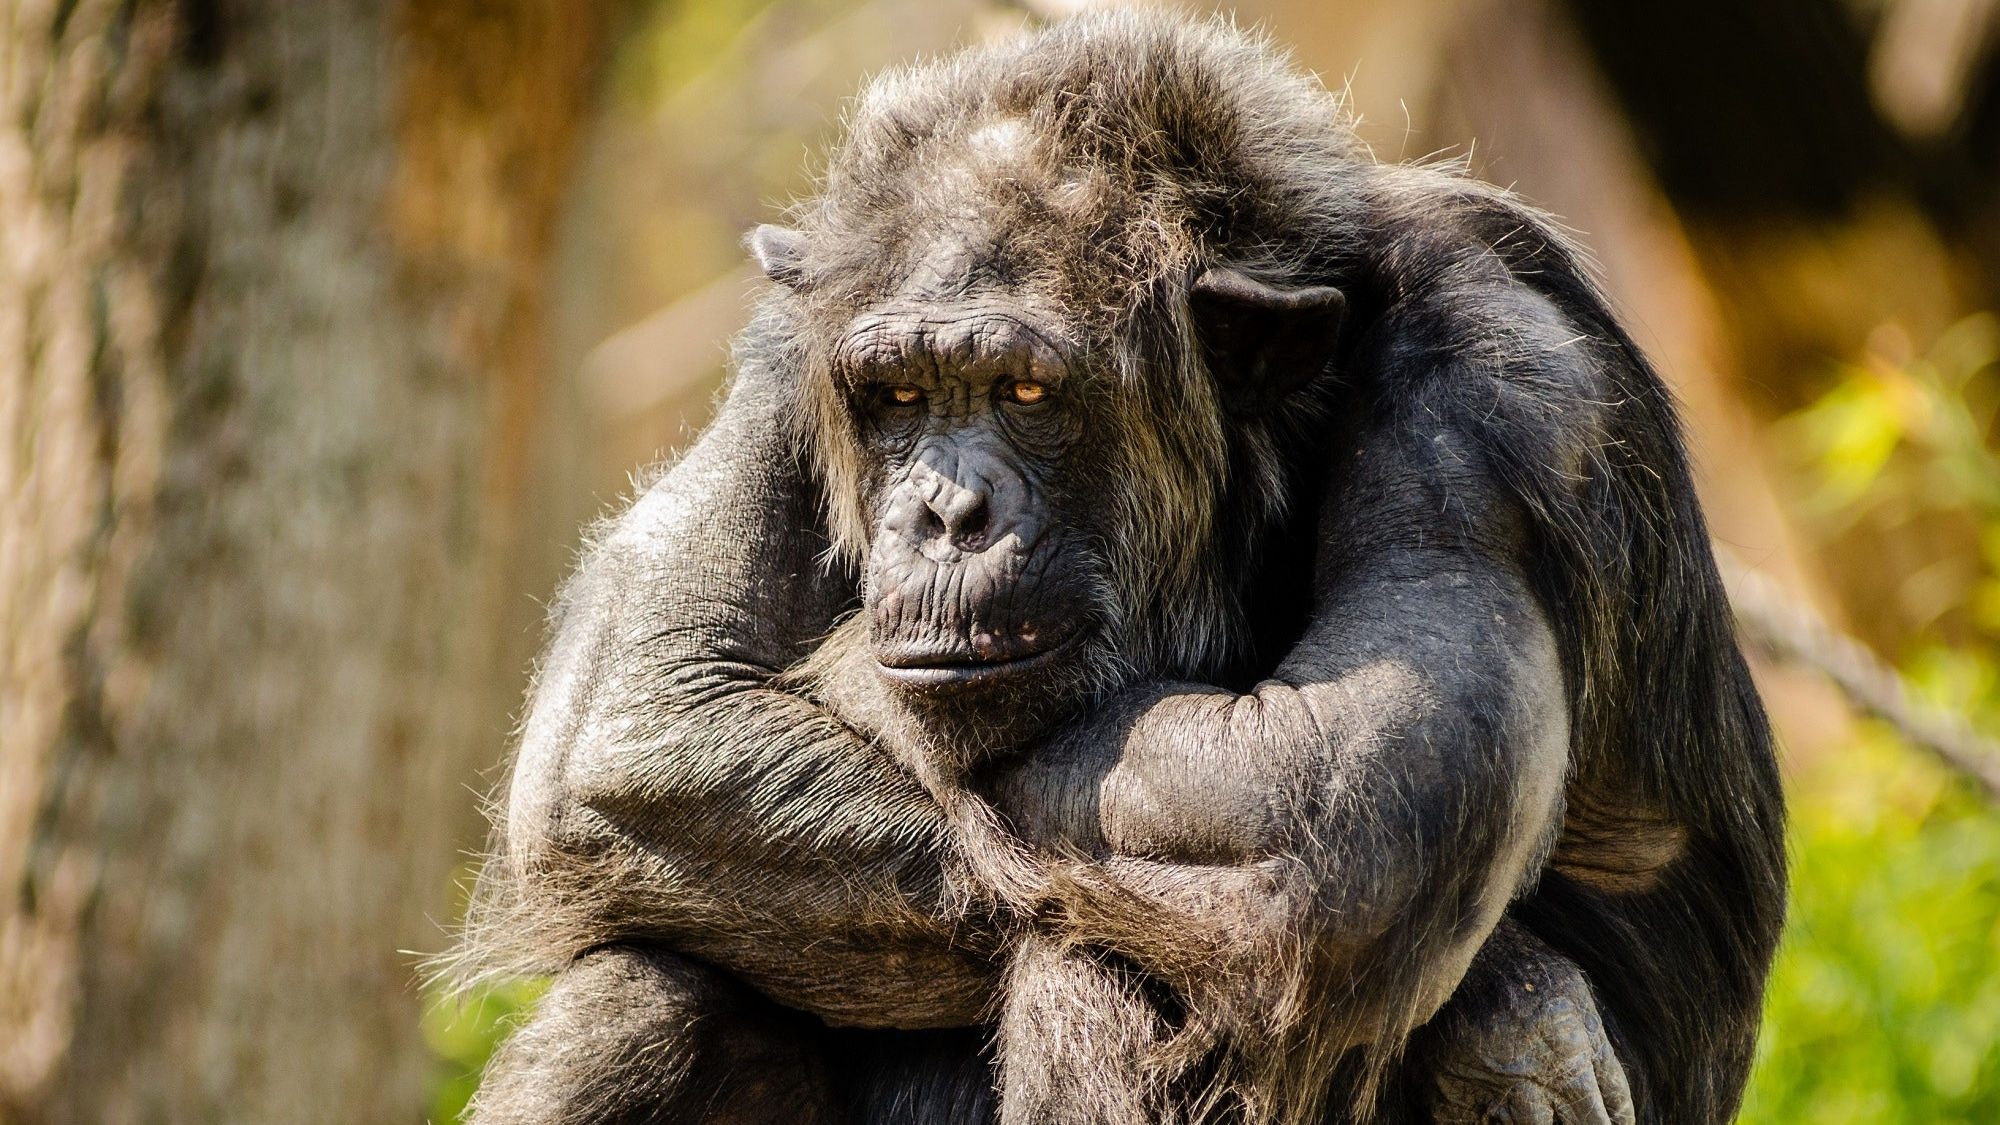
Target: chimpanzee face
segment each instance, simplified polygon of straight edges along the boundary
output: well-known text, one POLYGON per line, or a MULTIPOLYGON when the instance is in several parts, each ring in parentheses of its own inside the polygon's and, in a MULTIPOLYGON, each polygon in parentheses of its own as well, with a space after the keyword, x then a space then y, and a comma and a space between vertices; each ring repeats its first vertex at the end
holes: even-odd
POLYGON ((1345 303, 1339 291, 1324 286, 1280 287, 1221 266, 1202 269, 1163 299, 1164 330, 1144 334, 1145 345, 1112 334, 1067 306, 1089 303, 1087 258, 1070 261, 1042 241, 1026 252, 962 230, 913 242, 893 284, 823 265, 813 273, 811 248, 801 233, 762 226, 750 241, 769 275, 794 292, 809 320, 814 360, 805 365, 808 440, 823 469, 836 541, 862 564, 866 657, 854 653, 856 626, 843 629, 843 677, 865 660, 876 694, 966 761, 1021 742, 1131 672, 1187 677, 1234 643, 1235 585, 1214 544, 1232 448, 1287 396, 1326 369, 1345 303), (1067 299, 1015 280, 1065 276, 1067 299))
POLYGON ((869 646, 881 676, 902 691, 926 697, 1007 699, 1031 688, 1043 695, 1054 688, 1102 620, 1092 595, 1097 571, 1080 470, 1095 460, 1086 446, 1085 375, 1029 314, 1002 301, 963 301, 874 309, 858 318, 836 350, 835 371, 869 470, 865 511, 872 524, 863 591, 869 646))

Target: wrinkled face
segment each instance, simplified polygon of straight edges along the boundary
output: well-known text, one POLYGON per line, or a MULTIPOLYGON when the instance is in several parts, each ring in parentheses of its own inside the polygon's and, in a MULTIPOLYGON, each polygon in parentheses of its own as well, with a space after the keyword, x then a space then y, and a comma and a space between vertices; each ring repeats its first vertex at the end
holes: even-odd
POLYGON ((920 267, 875 303, 849 304, 876 289, 815 262, 806 235, 766 225, 749 242, 769 277, 803 298, 832 293, 813 314, 808 439, 824 473, 836 540, 863 562, 863 613, 823 646, 811 675, 850 721, 925 744, 920 754, 967 764, 1024 742, 1131 673, 1191 675, 1227 656, 1240 633, 1234 581, 1213 546, 1231 447, 1250 448, 1263 418, 1328 368, 1345 305, 1340 291, 1326 286, 1279 286, 1218 264, 1195 274, 1162 320, 1128 336, 1198 342, 1165 358, 1105 327, 1087 348, 1068 342, 1092 331, 1045 292, 1008 288, 991 278, 1058 272, 1059 261, 1007 271, 981 270, 998 250, 962 231, 916 245, 920 267), (1114 356, 1099 371, 1085 356, 1114 356))
POLYGON ((864 601, 868 646, 881 678, 920 705, 979 706, 1042 709, 1075 678, 1074 666, 1099 622, 1092 594, 1098 587, 1083 494, 1087 491, 1083 375, 1029 315, 998 300, 876 309, 858 318, 836 350, 836 375, 870 474, 864 508, 872 536, 866 558, 864 601))

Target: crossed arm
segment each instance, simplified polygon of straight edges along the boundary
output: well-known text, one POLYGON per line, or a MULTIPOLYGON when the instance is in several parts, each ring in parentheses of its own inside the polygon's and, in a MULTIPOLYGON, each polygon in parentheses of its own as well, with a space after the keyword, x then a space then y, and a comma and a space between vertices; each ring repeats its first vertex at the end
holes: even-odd
MULTIPOLYGON (((1255 964, 1276 944, 1302 949, 1318 982, 1369 980, 1366 994, 1344 983, 1353 1035, 1408 1030, 1447 997, 1554 831, 1567 750, 1560 675, 1546 623, 1506 553, 1508 528, 1443 527, 1423 513, 1440 498, 1434 463, 1392 457, 1355 476, 1330 500, 1314 624, 1271 679, 1244 696, 1197 684, 1141 684, 1075 725, 1000 787, 999 802, 1033 841, 1080 849, 1095 858, 1059 872, 1053 899, 1077 933, 1175 979, 1255 964), (1342 517, 1339 499, 1365 493, 1378 500, 1342 517)), ((505 850, 524 916, 580 949, 615 938, 653 940, 716 963, 778 1000, 847 1024, 916 1027, 973 1023, 990 997, 999 973, 997 924, 949 890, 966 863, 934 801, 885 754, 771 680, 805 654, 853 599, 852 579, 823 571, 816 498, 784 422, 790 399, 780 374, 749 367, 699 443, 592 547, 570 589, 532 702, 508 807, 505 850)), ((1479 511, 1490 497, 1445 496, 1479 511)))
POLYGON ((742 372, 715 422, 686 455, 593 543, 562 599, 551 645, 534 687, 504 821, 504 852, 513 924, 539 931, 539 944, 569 956, 611 939, 649 941, 717 964, 781 1002, 844 1024, 903 1027, 960 1026, 976 1022, 998 979, 995 927, 949 895, 954 844, 934 801, 889 757, 805 700, 770 686, 775 675, 807 653, 854 597, 852 579, 825 571, 816 500, 787 436, 788 387, 774 374, 751 366, 742 372))
POLYGON ((1242 695, 1203 684, 1140 684, 1095 710, 999 782, 996 797, 1026 838, 1045 849, 1084 848, 1087 854, 1059 871, 1045 908, 1072 939, 1112 951, 1196 994, 1222 987, 1243 1021, 1263 1029, 1286 1029, 1330 1049, 1400 1041, 1450 998, 1517 891, 1533 879, 1559 825, 1568 759, 1567 696, 1553 634, 1515 561, 1519 536, 1507 503, 1482 482, 1475 459, 1446 432, 1386 436, 1333 490, 1322 513, 1314 611, 1305 634, 1268 679, 1242 695))

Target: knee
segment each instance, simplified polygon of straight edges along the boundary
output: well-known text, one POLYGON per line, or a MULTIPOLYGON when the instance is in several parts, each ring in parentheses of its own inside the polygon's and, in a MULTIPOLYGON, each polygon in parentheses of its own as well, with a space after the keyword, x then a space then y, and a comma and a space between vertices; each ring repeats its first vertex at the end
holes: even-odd
POLYGON ((782 1120, 815 1123, 827 1117, 826 1076, 811 1021, 770 1004, 722 973, 658 950, 616 945, 584 955, 556 978, 531 1019, 503 1045, 488 1067, 472 1111, 475 1125, 610 1125, 665 1120, 713 1123, 782 1120))

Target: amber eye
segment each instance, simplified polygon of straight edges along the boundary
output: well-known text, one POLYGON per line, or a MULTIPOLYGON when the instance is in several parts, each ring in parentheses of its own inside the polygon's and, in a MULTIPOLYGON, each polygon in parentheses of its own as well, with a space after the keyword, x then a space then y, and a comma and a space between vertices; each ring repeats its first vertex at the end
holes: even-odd
POLYGON ((883 389, 886 400, 898 406, 911 406, 921 402, 924 396, 921 388, 911 385, 892 385, 883 389))
POLYGON ((1047 396, 1047 388, 1042 384, 1031 381, 1016 381, 1007 386, 1004 393, 1010 401, 1023 405, 1032 405, 1040 402, 1047 396))

